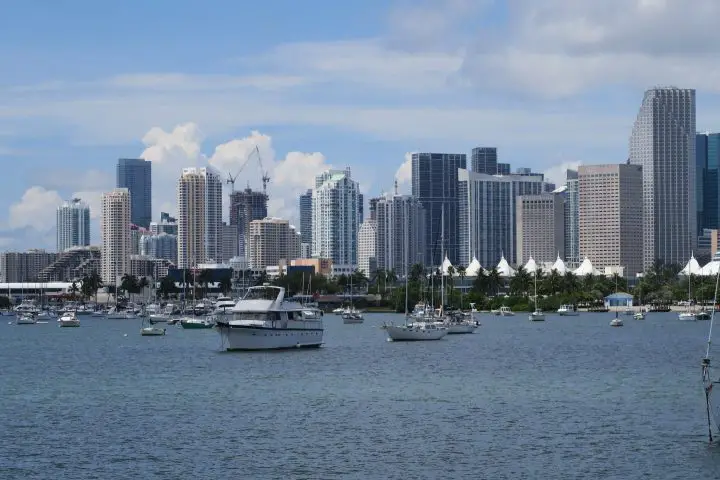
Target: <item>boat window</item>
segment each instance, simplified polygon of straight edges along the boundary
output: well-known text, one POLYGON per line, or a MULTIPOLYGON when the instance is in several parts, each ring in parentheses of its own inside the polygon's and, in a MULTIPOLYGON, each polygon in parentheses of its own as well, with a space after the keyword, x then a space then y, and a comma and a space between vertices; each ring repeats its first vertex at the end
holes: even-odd
POLYGON ((288 317, 289 320, 293 320, 294 316, 294 314, 295 312, 291 312, 293 311, 287 313, 288 317))

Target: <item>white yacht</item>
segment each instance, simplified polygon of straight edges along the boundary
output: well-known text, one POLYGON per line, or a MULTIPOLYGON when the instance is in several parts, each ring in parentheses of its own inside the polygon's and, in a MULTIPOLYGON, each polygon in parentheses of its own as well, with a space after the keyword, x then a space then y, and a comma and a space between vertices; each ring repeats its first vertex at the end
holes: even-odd
POLYGON ((27 313, 28 314, 35 314, 39 313, 40 309, 36 306, 34 302, 29 300, 23 300, 20 305, 19 305, 14 308, 14 312, 17 314, 27 313))
POLYGON ((681 321, 696 321, 697 317, 695 312, 691 310, 689 310, 678 314, 678 319, 681 321))
POLYGON ((358 324, 363 323, 364 319, 361 311, 360 311, 353 307, 349 307, 343 311, 341 315, 343 320, 343 323, 348 324, 358 324))
POLYGON ((229 297, 218 297, 214 307, 213 314, 217 315, 224 314, 228 312, 235 306, 236 302, 229 297))
POLYGON ((511 307, 503 306, 498 310, 498 314, 497 312, 496 315, 505 316, 513 316, 515 315, 510 308, 511 307))
POLYGON ((646 315, 644 311, 641 310, 637 312, 633 316, 635 320, 645 320, 645 317, 646 315))
POLYGON ((26 325, 37 324, 37 319, 35 315, 31 313, 20 313, 16 318, 15 324, 20 325, 26 325))
POLYGON ((407 323, 403 325, 386 325, 382 327, 387 331, 389 338, 393 341, 412 341, 439 340, 449 333, 448 328, 434 321, 427 322, 423 321, 414 321, 416 322, 407 323))
POLYGON ((62 315, 58 320, 60 327, 80 327, 80 322, 75 312, 70 311, 62 315))
POLYGON ((221 336, 221 340, 227 350, 260 350, 310 347, 320 347, 323 342, 324 329, 321 311, 303 305, 298 302, 285 300, 285 289, 280 287, 264 285, 249 288, 245 296, 224 316, 217 319, 216 326, 221 336))
POLYGON ((611 320, 610 325, 610 326, 615 327, 619 327, 623 326, 623 320, 618 316, 615 317, 615 318, 611 320))
POLYGON ((559 309, 557 311, 558 315, 563 316, 578 316, 579 314, 574 305, 567 304, 565 305, 561 305, 559 309))

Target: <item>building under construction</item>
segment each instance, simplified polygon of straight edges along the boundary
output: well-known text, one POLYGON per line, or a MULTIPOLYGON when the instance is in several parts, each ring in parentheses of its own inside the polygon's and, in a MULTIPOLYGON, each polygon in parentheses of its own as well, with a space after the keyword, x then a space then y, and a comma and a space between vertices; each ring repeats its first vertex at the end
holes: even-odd
POLYGON ((247 257, 247 238, 250 222, 254 220, 260 220, 266 218, 268 214, 267 208, 268 198, 266 194, 262 192, 254 191, 249 187, 241 191, 235 191, 230 194, 230 225, 236 225, 238 232, 238 255, 242 257, 247 257))

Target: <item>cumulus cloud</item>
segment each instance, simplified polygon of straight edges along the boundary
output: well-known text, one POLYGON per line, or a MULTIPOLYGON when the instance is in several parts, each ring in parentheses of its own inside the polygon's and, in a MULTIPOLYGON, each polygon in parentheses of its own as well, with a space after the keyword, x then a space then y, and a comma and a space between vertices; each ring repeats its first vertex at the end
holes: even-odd
POLYGON ((412 177, 412 154, 415 152, 406 152, 403 162, 397 170, 395 174, 395 178, 398 184, 398 187, 402 189, 402 191, 408 191, 411 183, 412 177))
POLYGON ((56 190, 48 190, 41 186, 33 186, 26 190, 19 202, 14 203, 10 206, 9 213, 9 226, 14 229, 26 227, 30 227, 40 231, 47 231, 55 226, 56 216, 56 207, 62 204, 63 200, 56 190))
POLYGON ((547 181, 554 183, 557 187, 565 185, 566 181, 566 174, 567 170, 576 170, 581 163, 582 162, 576 161, 571 161, 565 162, 550 167, 544 170, 543 172, 547 181))

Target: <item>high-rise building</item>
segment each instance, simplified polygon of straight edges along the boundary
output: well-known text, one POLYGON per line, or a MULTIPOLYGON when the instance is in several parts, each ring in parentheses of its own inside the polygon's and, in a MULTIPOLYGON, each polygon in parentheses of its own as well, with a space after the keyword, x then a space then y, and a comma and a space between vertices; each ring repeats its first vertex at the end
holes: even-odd
POLYGON ((308 189, 307 191, 299 196, 299 208, 300 230, 302 237, 302 243, 312 244, 312 189, 308 189))
POLYGON ((168 234, 177 236, 178 231, 178 227, 176 218, 172 217, 166 212, 161 212, 161 218, 160 222, 150 222, 150 232, 155 235, 162 233, 166 233, 168 234))
POLYGON ((107 285, 114 285, 122 275, 129 272, 129 259, 131 252, 131 233, 130 228, 131 194, 127 188, 117 188, 102 195, 101 238, 102 242, 101 251, 101 273, 102 281, 107 285))
POLYGON ((131 196, 131 223, 146 228, 148 228, 152 219, 152 163, 143 159, 129 159, 123 158, 118 160, 116 168, 116 188, 127 188, 131 196))
POLYGON ((443 262, 443 250, 454 265, 459 259, 458 194, 458 169, 465 169, 467 165, 466 154, 431 153, 414 153, 411 158, 412 166, 412 195, 420 200, 427 212, 427 219, 424 244, 426 251, 424 258, 424 264, 428 266, 439 266, 443 262), (443 232, 445 241, 444 245, 440 245, 443 232), (444 217, 444 225, 440 224, 444 217))
POLYGON ((53 253, 38 249, 33 249, 23 252, 6 252, 0 253, 0 283, 36 282, 41 280, 40 273, 54 262, 60 255, 60 253, 53 253))
POLYGON ((266 218, 250 222, 249 239, 249 253, 250 265, 252 269, 264 269, 269 266, 278 266, 282 260, 288 261, 298 256, 299 245, 298 232, 291 226, 287 220, 276 218, 266 218))
POLYGON ((266 194, 262 192, 254 191, 249 187, 241 191, 235 191, 230 194, 230 209, 229 224, 237 226, 238 244, 238 250, 237 255, 241 257, 247 257, 247 252, 249 225, 251 221, 263 219, 268 216, 267 204, 268 198, 266 194))
POLYGON ((72 247, 90 245, 90 209, 87 203, 79 199, 75 198, 68 202, 64 202, 57 210, 57 251, 60 253, 72 247))
POLYGON ((702 237, 701 232, 706 229, 712 230, 720 228, 720 133, 702 133, 696 135, 696 213, 698 233, 702 237))
POLYGON ((574 268, 580 265, 579 242, 579 203, 578 190, 579 186, 578 173, 576 170, 567 170, 566 174, 565 197, 565 263, 574 268))
POLYGON ((358 234, 358 263, 357 270, 361 271, 369 278, 373 276, 376 270, 376 237, 377 225, 376 221, 372 219, 368 219, 361 224, 358 234))
POLYGON ((511 165, 508 163, 497 163, 497 174, 500 175, 509 175, 511 172, 511 165))
POLYGON ((407 195, 387 194, 378 198, 376 204, 377 231, 375 249, 377 268, 387 272, 394 271, 398 278, 404 278, 414 264, 423 264, 426 253, 425 243, 426 217, 427 213, 423 205, 417 198, 407 195))
POLYGON ((483 266, 496 266, 503 255, 509 263, 517 263, 516 247, 517 231, 515 218, 516 212, 516 198, 522 195, 539 195, 544 192, 544 177, 540 174, 522 175, 518 174, 504 175, 494 175, 480 174, 462 169, 458 172, 459 198, 459 229, 460 259, 455 264, 468 266, 474 255, 483 266))
POLYGON ((357 236, 359 228, 360 208, 360 199, 359 184, 352 179, 350 168, 343 170, 328 170, 316 176, 312 200, 312 253, 313 257, 332 259, 333 265, 341 265, 348 266, 357 265, 357 236))
POLYGON ((228 263, 233 258, 237 256, 239 250, 238 245, 239 239, 237 226, 228 224, 223 222, 221 230, 222 230, 222 241, 221 258, 218 260, 222 263, 228 263))
POLYGON ((177 265, 177 236, 166 233, 153 234, 147 233, 141 237, 140 244, 140 254, 143 256, 156 259, 166 259, 174 265, 177 265))
POLYGON ((629 148, 630 152, 629 163, 642 166, 643 182, 643 241, 644 245, 643 266, 647 269, 657 260, 669 264, 684 265, 690 257, 697 240, 696 166, 696 116, 695 89, 665 88, 654 88, 646 91, 633 128, 629 148))
POLYGON ((527 195, 516 197, 516 248, 518 264, 524 264, 532 257, 538 265, 554 262, 558 255, 565 259, 565 221, 564 200, 562 194, 545 193, 538 195, 527 195))
POLYGON ((580 256, 589 258, 596 268, 609 267, 613 268, 622 267, 625 277, 632 277, 643 271, 642 255, 643 249, 642 239, 643 227, 643 174, 641 166, 627 164, 589 165, 581 165, 578 170, 579 184, 579 238, 580 256))
POLYGON ((149 234, 150 232, 149 230, 131 223, 130 228, 130 243, 131 255, 139 255, 141 251, 141 241, 142 237, 149 234))
POLYGON ((219 173, 210 167, 204 168, 184 168, 178 182, 177 189, 178 221, 178 267, 185 269, 193 267, 200 263, 214 263, 220 260, 222 253, 222 183, 219 173))
POLYGON ((471 155, 471 167, 473 172, 494 175, 498 173, 497 162, 497 148, 493 147, 478 147, 473 149, 471 155))

